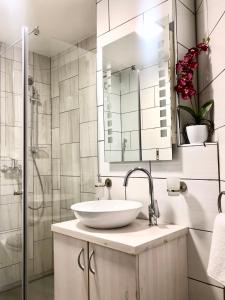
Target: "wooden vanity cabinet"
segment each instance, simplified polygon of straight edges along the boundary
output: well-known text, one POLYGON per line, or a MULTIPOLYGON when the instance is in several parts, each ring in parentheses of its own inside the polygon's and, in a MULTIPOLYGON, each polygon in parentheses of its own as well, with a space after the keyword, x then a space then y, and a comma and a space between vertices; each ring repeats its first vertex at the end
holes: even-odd
POLYGON ((87 242, 67 236, 60 234, 54 233, 54 266, 55 270, 54 275, 54 300, 89 300, 88 295, 88 267, 87 252, 88 246, 87 242), (80 263, 83 269, 78 265, 78 259, 80 259, 80 263))
POLYGON ((156 247, 147 248, 140 253, 135 255, 126 253, 103 246, 81 240, 61 234, 54 233, 54 255, 55 277, 55 300, 141 300, 187 300, 187 261, 186 234, 170 241, 166 240, 156 247), (78 258, 81 248, 85 249, 80 257, 84 270, 79 267, 78 258))

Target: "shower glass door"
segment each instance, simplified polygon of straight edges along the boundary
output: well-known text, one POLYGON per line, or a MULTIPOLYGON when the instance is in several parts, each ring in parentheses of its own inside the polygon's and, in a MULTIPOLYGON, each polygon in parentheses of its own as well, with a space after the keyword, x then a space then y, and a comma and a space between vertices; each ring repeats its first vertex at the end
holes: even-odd
MULTIPOLYGON (((40 299, 53 300, 54 294, 53 284, 54 280, 53 255, 53 238, 51 230, 52 223, 73 219, 74 215, 70 209, 70 205, 81 200, 80 141, 80 111, 78 98, 79 92, 79 84, 78 65, 82 60, 84 65, 90 64, 90 55, 84 48, 86 44, 79 46, 70 44, 49 37, 37 29, 29 36, 28 71, 29 69, 27 107, 28 120, 27 124, 28 128, 28 174, 27 178, 28 200, 28 235, 30 256, 28 260, 28 300, 40 299)), ((80 69, 83 73, 86 71, 80 69)), ((95 73, 95 65, 93 68, 95 73)))
POLYGON ((18 300, 22 299, 22 281, 23 255, 22 246, 23 242, 22 219, 22 180, 23 146, 23 100, 22 77, 22 46, 21 41, 15 43, 11 46, 1 43, 0 48, 0 140, 0 300, 8 300, 6 299, 18 300))
POLYGON ((51 224, 75 218, 69 207, 76 202, 94 199, 95 193, 94 184, 97 172, 97 118, 95 98, 96 94, 96 35, 75 44, 70 44, 47 37, 41 32, 37 28, 30 33, 24 28, 21 41, 10 46, 4 44, 0 44, 0 180, 0 300, 34 300, 38 299, 53 300, 54 296, 53 239, 51 231, 51 224))

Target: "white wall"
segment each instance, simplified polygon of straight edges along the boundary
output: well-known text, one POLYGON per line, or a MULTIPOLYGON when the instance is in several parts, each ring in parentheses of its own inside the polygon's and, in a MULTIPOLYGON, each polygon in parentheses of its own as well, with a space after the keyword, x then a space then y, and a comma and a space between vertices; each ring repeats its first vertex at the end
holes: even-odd
MULTIPOLYGON (((142 20, 143 14, 153 7, 163 2, 159 0, 100 0, 97 4, 97 33, 98 37, 97 42, 98 47, 97 56, 97 82, 98 116, 99 125, 98 132, 99 170, 103 180, 107 177, 111 178, 113 183, 111 194, 112 198, 117 199, 124 199, 125 195, 123 185, 122 187, 123 178, 128 170, 136 166, 140 166, 144 167, 150 171, 154 179, 155 197, 158 201, 161 212, 161 222, 174 223, 186 225, 191 229, 188 238, 188 261, 189 295, 190 300, 223 300, 223 290, 219 284, 207 276, 206 271, 212 234, 213 222, 217 212, 217 198, 219 191, 218 160, 217 155, 217 144, 212 144, 205 146, 192 146, 174 147, 173 152, 173 160, 170 162, 149 162, 118 164, 110 164, 104 162, 104 134, 102 126, 103 122, 102 110, 103 112, 101 58, 101 46, 110 42, 123 35, 125 35, 142 20), (170 176, 180 176, 186 183, 188 187, 188 192, 177 197, 168 197, 166 190, 166 177, 170 176)), ((195 45, 195 6, 194 1, 175 1, 177 13, 177 30, 176 34, 177 42, 177 55, 179 59, 188 48, 195 45)), ((140 173, 136 173, 132 179, 130 179, 127 194, 128 198, 141 200, 147 205, 149 201, 147 178, 140 173)), ((157 7, 158 12, 164 5, 161 5, 157 7)))

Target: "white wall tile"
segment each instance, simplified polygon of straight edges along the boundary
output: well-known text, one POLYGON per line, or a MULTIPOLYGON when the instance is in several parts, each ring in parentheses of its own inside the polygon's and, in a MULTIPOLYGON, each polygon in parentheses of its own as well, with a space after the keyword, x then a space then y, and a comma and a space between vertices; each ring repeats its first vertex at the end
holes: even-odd
POLYGON ((115 0, 111 0, 109 1, 110 11, 110 22, 111 28, 113 28, 139 15, 147 10, 152 8, 163 2, 162 0, 115 0))
POLYGON ((69 111, 67 110, 77 109, 79 105, 78 100, 78 78, 77 76, 70 79, 60 82, 59 88, 60 104, 60 112, 69 111))
MULTIPOLYGON (((225 68, 225 60, 224 56, 225 46, 222 40, 221 41, 221 36, 223 33, 224 28, 225 24, 225 18, 223 17, 217 25, 215 29, 211 35, 210 36, 210 40, 209 47, 210 45, 210 50, 208 53, 204 54, 204 53, 199 56, 199 60, 200 66, 199 71, 199 87, 200 91, 225 68)), ((203 24, 199 24, 200 27, 203 24)))
POLYGON ((79 87, 80 89, 91 85, 96 84, 96 54, 93 52, 87 52, 87 53, 79 57, 79 87))
POLYGON ((181 2, 187 7, 194 13, 195 13, 195 0, 180 0, 180 2, 181 2))
POLYGON ((81 158, 81 191, 84 192, 88 192, 95 193, 95 183, 97 179, 97 172, 98 174, 97 167, 97 157, 91 157, 87 158, 81 158))
POLYGON ((60 143, 62 144, 66 143, 79 142, 80 138, 79 133, 80 135, 79 128, 79 111, 77 108, 76 110, 72 110, 67 112, 60 113, 60 143))
POLYGON ((208 36, 211 32, 218 21, 221 17, 225 9, 225 5, 224 1, 216 0, 214 2, 203 0, 201 5, 198 10, 197 14, 198 28, 197 26, 198 36, 198 41, 202 41, 203 38, 208 36))
POLYGON ((61 208, 70 209, 70 206, 74 203, 76 203, 80 201, 80 177, 61 176, 61 187, 60 194, 61 208))
POLYGON ((109 23, 108 4, 108 0, 103 0, 98 3, 97 4, 97 34, 98 36, 108 31, 109 29, 109 23))
POLYGON ((119 26, 112 30, 97 38, 97 46, 98 58, 97 56, 98 64, 98 70, 101 70, 102 68, 102 47, 111 43, 135 31, 138 25, 139 26, 143 24, 143 16, 139 16, 133 19, 128 22, 124 23, 123 25, 119 26))
MULTIPOLYGON (((225 125, 225 114, 223 97, 224 93, 224 88, 225 72, 223 72, 220 76, 215 79, 212 84, 211 84, 200 93, 200 100, 201 104, 202 104, 212 99, 214 100, 213 118, 214 120, 215 128, 221 127, 221 126, 225 125)), ((200 77, 203 85, 205 85, 205 83, 203 77, 200 77)), ((204 67, 201 66, 201 72, 204 72, 204 67)))
POLYGON ((91 121, 93 122, 89 122, 80 124, 80 153, 81 157, 94 156, 98 155, 97 154, 97 142, 96 144, 97 138, 97 122, 95 121, 91 121))
POLYGON ((181 3, 177 0, 177 36, 178 42, 179 42, 183 45, 189 48, 195 46, 195 15, 181 3))
POLYGON ((150 204, 149 185, 147 177, 145 178, 130 178, 128 183, 127 190, 127 199, 131 200, 135 200, 141 202, 143 205, 140 216, 142 218, 148 219, 148 205, 150 204))
POLYGON ((95 85, 83 89, 79 91, 79 96, 80 116, 80 122, 95 121, 97 120, 96 100, 96 87, 95 85))
POLYGON ((112 186, 110 189, 106 188, 105 189, 104 195, 104 199, 123 200, 125 199, 125 192, 124 188, 123 183, 124 178, 120 177, 102 177, 102 182, 103 182, 107 179, 105 178, 110 178, 112 181, 112 186))
POLYGON ((159 208, 161 212, 161 222, 166 223, 178 224, 187 226, 193 228, 205 230, 212 231, 213 227, 214 220, 217 213, 217 199, 219 192, 219 188, 218 181, 192 180, 185 180, 188 189, 186 193, 182 193, 178 196, 168 196, 167 189, 167 179, 154 179, 154 191, 155 197, 159 203, 159 208))
POLYGON ((208 300, 222 300, 224 299, 223 294, 223 289, 222 289, 209 285, 196 281, 189 279, 189 300, 203 300, 201 299, 208 300))
POLYGON ((65 144, 61 145, 61 173, 62 175, 75 176, 80 176, 80 144, 78 143, 73 143, 71 144, 65 144))
POLYGON ((208 144, 205 148, 202 144, 202 146, 192 146, 173 148, 173 160, 169 162, 164 162, 164 161, 152 163, 152 173, 154 177, 161 177, 176 176, 185 178, 200 179, 218 179, 217 151, 217 144, 208 144))
POLYGON ((211 244, 212 234, 211 232, 202 231, 190 229, 189 231, 188 240, 188 276, 195 279, 218 286, 223 286, 211 278, 207 275, 207 270, 209 258, 210 248, 211 244))
POLYGON ((81 193, 81 202, 87 201, 91 201, 96 200, 96 196, 95 193, 81 193))
POLYGON ((39 126, 38 137, 38 141, 40 145, 44 145, 49 144, 50 146, 51 142, 51 115, 39 114, 38 117, 39 126))

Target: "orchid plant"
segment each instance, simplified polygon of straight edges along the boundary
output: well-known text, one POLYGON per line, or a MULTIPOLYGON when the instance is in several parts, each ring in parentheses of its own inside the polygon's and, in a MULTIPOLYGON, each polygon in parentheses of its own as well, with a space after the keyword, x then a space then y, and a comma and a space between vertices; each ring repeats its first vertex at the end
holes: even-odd
POLYGON ((177 80, 177 84, 175 87, 176 92, 180 95, 183 100, 190 101, 191 107, 184 105, 179 105, 178 108, 185 111, 190 114, 193 118, 196 125, 205 124, 209 126, 209 130, 213 128, 213 122, 206 119, 207 114, 210 112, 213 106, 213 100, 210 100, 200 107, 196 101, 195 97, 197 92, 194 86, 193 81, 194 71, 197 69, 198 65, 197 59, 199 55, 203 52, 207 52, 209 48, 209 38, 204 39, 202 43, 198 44, 196 47, 190 48, 184 56, 183 60, 179 60, 176 66, 177 80))

